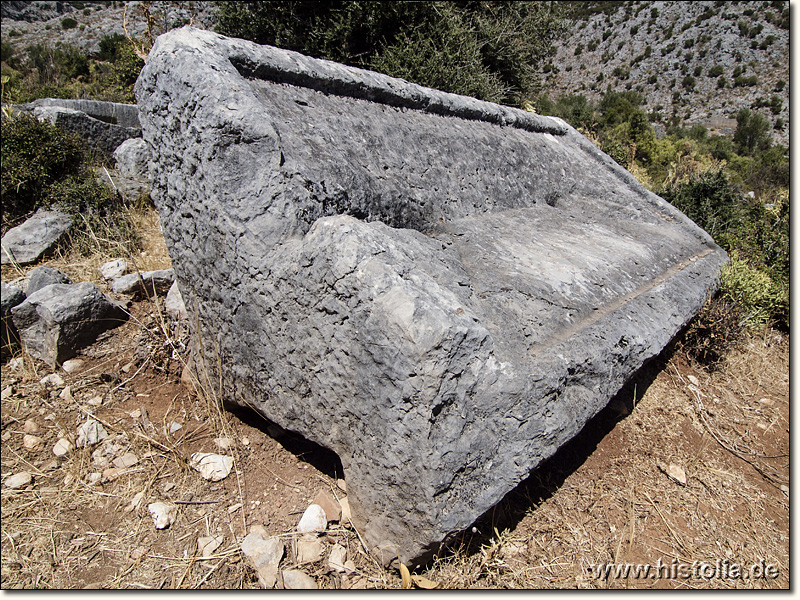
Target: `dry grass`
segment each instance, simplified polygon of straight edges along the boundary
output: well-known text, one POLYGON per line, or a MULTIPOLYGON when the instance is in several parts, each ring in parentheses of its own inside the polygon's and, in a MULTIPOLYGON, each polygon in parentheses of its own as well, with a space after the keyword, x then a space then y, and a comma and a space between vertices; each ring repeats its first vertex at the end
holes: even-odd
MULTIPOLYGON (((2 533, 0 537, 3 588, 257 588, 256 575, 238 548, 248 528, 259 523, 292 546, 296 539, 293 526, 321 488, 341 497, 341 466, 324 451, 293 437, 252 415, 225 411, 212 380, 194 380, 195 394, 179 382, 188 340, 149 300, 131 305, 132 320, 104 336, 80 356, 86 363, 78 373, 62 374, 71 393, 66 399, 38 383, 50 370, 27 357, 16 371, 2 365, 2 477, 27 469, 34 482, 20 490, 2 489, 2 533), (50 452, 59 437, 72 435, 90 413, 103 423, 120 455, 132 451, 140 462, 95 485, 90 474, 104 472, 90 449, 78 449, 59 460, 50 452), (235 471, 219 483, 206 482, 186 464, 194 451, 218 452, 214 438, 231 439, 235 471), (179 503, 178 520, 167 530, 155 531, 146 505, 161 500, 179 503), (23 448, 24 424, 29 418, 39 425, 43 451, 23 448), (198 536, 224 535, 223 544, 207 559, 198 552, 198 536), (184 427, 170 434, 173 420, 184 427)), ((427 568, 416 572, 444 588, 787 588, 789 584, 789 502, 780 486, 788 483, 789 444, 788 337, 767 329, 728 356, 719 370, 705 371, 689 362, 682 353, 666 353, 641 372, 583 432, 460 537, 427 568), (772 563, 780 569, 777 579, 673 578, 596 577, 593 568, 607 562, 656 564, 659 559, 665 564, 726 561, 742 565, 772 563), (670 463, 685 469, 685 486, 666 475, 670 463)), ((356 530, 334 524, 322 541, 344 545, 355 570, 342 575, 328 568, 325 560, 299 566, 325 588, 401 588, 400 573, 383 570, 366 551, 356 530)), ((142 254, 134 258, 140 271, 163 268, 170 265, 155 213, 144 210, 136 218, 143 236, 142 254)), ((111 257, 66 255, 47 262, 77 280, 100 282, 97 268, 111 257)), ((288 549, 281 568, 295 566, 292 552, 288 549)))

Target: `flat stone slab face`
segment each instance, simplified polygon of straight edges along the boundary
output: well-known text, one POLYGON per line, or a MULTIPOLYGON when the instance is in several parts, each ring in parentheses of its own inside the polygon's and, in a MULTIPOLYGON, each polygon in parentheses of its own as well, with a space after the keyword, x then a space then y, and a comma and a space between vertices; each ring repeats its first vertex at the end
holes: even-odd
POLYGON ((444 540, 469 526, 584 426, 646 360, 657 354, 696 313, 714 288, 726 254, 693 222, 652 193, 563 121, 429 89, 378 74, 184 27, 159 37, 136 86, 144 139, 150 145, 152 189, 183 298, 207 354, 195 361, 212 372, 220 364, 225 400, 253 407, 282 426, 336 451, 343 462, 354 524, 370 546, 396 552, 405 564, 422 561, 444 540))
POLYGON ((21 265, 28 265, 36 262, 46 254, 52 250, 61 239, 72 228, 72 218, 68 215, 57 210, 40 209, 22 224, 8 230, 0 242, 0 263, 5 264, 15 262, 21 265))

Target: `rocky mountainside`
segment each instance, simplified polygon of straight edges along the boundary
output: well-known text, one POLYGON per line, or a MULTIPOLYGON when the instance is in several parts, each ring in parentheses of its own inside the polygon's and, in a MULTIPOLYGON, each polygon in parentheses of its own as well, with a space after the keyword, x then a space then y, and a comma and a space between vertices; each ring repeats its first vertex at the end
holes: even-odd
POLYGON ((570 94, 580 94, 597 103, 609 86, 616 90, 635 90, 644 96, 648 112, 656 112, 661 123, 668 124, 672 118, 684 126, 701 124, 720 133, 733 133, 736 112, 743 108, 755 109, 783 130, 773 130, 773 140, 789 146, 789 2, 727 1, 676 2, 672 1, 641 1, 637 2, 577 2, 573 8, 574 25, 552 61, 542 68, 546 89, 551 99, 570 94))

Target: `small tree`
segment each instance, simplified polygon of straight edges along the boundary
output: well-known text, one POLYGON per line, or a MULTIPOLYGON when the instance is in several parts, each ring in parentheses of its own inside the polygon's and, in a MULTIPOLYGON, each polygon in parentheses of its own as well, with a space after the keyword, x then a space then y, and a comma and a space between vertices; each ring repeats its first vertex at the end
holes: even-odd
POLYGON ((770 145, 770 125, 767 119, 760 114, 751 111, 745 108, 740 110, 736 115, 737 127, 734 136, 734 141, 737 145, 743 154, 751 155, 757 150, 764 150, 770 145))

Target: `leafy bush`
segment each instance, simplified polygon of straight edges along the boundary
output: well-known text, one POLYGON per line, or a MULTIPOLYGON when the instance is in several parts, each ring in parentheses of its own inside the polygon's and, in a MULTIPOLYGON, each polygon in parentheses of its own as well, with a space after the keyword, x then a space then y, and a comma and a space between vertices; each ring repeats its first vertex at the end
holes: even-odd
POLYGON ((736 115, 737 127, 733 139, 734 143, 738 145, 740 152, 744 154, 750 155, 757 150, 763 150, 768 147, 770 140, 770 128, 769 123, 763 116, 758 113, 753 113, 748 109, 741 109, 736 115))
POLYGON ((41 123, 29 114, 21 114, 14 119, 2 120, 2 199, 4 232, 9 223, 34 211, 40 206, 47 205, 50 197, 50 188, 55 182, 81 170, 86 156, 82 139, 48 123, 41 123))
POLYGON ((61 20, 61 26, 63 30, 68 30, 76 27, 78 23, 74 18, 70 17, 66 17, 61 20))
POLYGON ((554 53, 553 42, 566 31, 565 8, 557 4, 489 2, 361 2, 352 0, 335 3, 257 1, 219 2, 217 32, 298 51, 313 56, 380 71, 443 90, 511 104, 520 104, 522 99, 533 94, 537 83, 535 70, 554 53))
POLYGON ((707 74, 708 77, 718 77, 723 74, 724 70, 724 68, 720 65, 714 65, 714 66, 710 68, 707 74))

